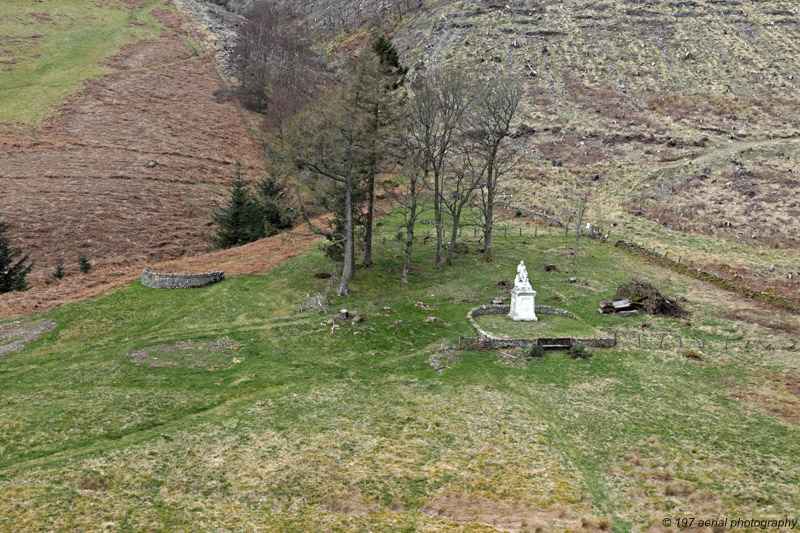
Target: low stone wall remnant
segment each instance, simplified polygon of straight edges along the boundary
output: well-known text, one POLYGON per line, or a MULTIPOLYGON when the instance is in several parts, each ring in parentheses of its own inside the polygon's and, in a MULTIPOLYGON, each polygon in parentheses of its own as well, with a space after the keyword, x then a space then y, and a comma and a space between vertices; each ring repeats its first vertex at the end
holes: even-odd
POLYGON ((224 271, 218 271, 206 273, 190 274, 168 274, 152 272, 146 268, 142 270, 141 284, 147 287, 157 289, 182 289, 202 287, 216 283, 224 280, 224 271))
MULTIPOLYGON (((469 349, 494 349, 508 347, 521 347, 528 348, 534 345, 539 345, 546 349, 565 349, 578 344, 583 344, 593 347, 599 347, 608 348, 616 346, 617 341, 616 337, 578 338, 549 338, 515 339, 497 336, 481 328, 474 319, 474 317, 492 314, 508 314, 510 310, 510 305, 486 305, 471 309, 466 316, 478 334, 478 339, 471 343, 468 339, 460 338, 459 346, 469 349)), ((561 316, 574 319, 578 319, 575 315, 565 310, 553 307, 535 305, 536 314, 561 316)))

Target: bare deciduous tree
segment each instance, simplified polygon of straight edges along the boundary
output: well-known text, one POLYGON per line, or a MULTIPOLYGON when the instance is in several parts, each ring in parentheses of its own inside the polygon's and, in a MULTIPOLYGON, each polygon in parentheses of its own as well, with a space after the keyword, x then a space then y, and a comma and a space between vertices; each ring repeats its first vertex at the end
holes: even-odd
POLYGON ((409 107, 409 133, 421 155, 419 162, 425 181, 433 179, 435 229, 437 242, 436 247, 436 267, 441 267, 443 226, 443 190, 442 183, 452 149, 463 122, 464 115, 472 100, 472 85, 463 72, 449 68, 422 75, 413 88, 413 95, 409 107))
POLYGON ((450 241, 446 258, 446 263, 451 265, 460 227, 461 217, 464 207, 472 201, 475 190, 485 180, 487 168, 486 162, 476 158, 473 144, 464 139, 457 152, 457 161, 453 162, 450 170, 443 180, 444 193, 442 197, 443 204, 450 216, 452 224, 450 241))
POLYGON ((283 123, 313 98, 322 70, 322 63, 312 51, 311 43, 302 26, 289 12, 266 3, 260 3, 251 11, 249 20, 240 31, 239 43, 234 51, 234 62, 239 80, 239 96, 245 106, 253 110, 266 113, 263 128, 269 131, 276 131, 281 137, 283 123))
POLYGON ((363 129, 360 113, 363 97, 358 83, 350 81, 334 89, 314 108, 295 117, 291 128, 286 128, 286 158, 299 169, 310 173, 312 178, 329 180, 342 186, 344 195, 344 229, 342 235, 336 235, 344 244, 342 275, 337 293, 340 297, 349 294, 349 287, 353 272, 354 242, 353 193, 360 177, 359 168, 364 156, 363 129))
POLYGON ((486 78, 480 81, 475 92, 475 105, 467 117, 476 157, 481 159, 485 168, 483 184, 480 197, 480 208, 483 220, 484 258, 487 262, 492 260, 493 209, 500 179, 515 167, 523 154, 521 146, 512 148, 508 146, 508 140, 511 135, 511 123, 516 114, 523 95, 523 86, 519 79, 513 76, 499 75, 486 78))

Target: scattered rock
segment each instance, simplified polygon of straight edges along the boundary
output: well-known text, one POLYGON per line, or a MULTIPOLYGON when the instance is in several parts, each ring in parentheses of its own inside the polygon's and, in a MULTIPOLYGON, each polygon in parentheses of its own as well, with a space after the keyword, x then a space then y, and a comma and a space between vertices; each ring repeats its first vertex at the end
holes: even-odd
POLYGON ((495 298, 491 300, 492 305, 502 305, 502 300, 499 298, 495 298))
POLYGON ((341 309, 339 314, 333 317, 333 321, 343 322, 344 321, 349 321, 353 323, 360 323, 365 322, 365 318, 357 312, 346 310, 348 309, 341 309))
POLYGON ((426 310, 431 310, 432 308, 423 302, 416 302, 414 305, 419 308, 426 310))
POLYGON ((30 342, 37 339, 43 334, 53 330, 57 325, 55 322, 46 320, 33 323, 18 321, 4 324, 0 324, 0 357, 11 354, 24 348, 30 342))
POLYGON ((570 283, 577 283, 577 278, 575 277, 570 277, 568 281, 570 283))

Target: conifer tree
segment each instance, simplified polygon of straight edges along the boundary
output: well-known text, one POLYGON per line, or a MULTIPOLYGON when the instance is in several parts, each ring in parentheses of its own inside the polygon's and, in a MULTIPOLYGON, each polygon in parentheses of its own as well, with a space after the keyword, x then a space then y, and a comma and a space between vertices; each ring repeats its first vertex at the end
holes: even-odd
POLYGON ((85 254, 81 254, 78 259, 78 264, 80 272, 84 274, 88 274, 91 270, 93 266, 89 259, 85 254))
POLYGON ((27 290, 29 286, 26 281, 27 274, 31 271, 33 264, 28 262, 29 254, 24 254, 22 249, 11 248, 10 238, 3 236, 8 228, 8 223, 0 219, 0 293, 15 291, 22 291, 27 290))
POLYGON ((211 214, 213 219, 217 226, 213 241, 215 246, 219 248, 225 248, 245 244, 260 239, 264 234, 261 211, 257 200, 252 197, 250 185, 241 177, 239 167, 230 183, 228 205, 211 214))
POLYGON ((52 277, 57 280, 60 280, 64 278, 65 274, 65 270, 64 266, 63 261, 59 261, 56 266, 52 274, 52 277))

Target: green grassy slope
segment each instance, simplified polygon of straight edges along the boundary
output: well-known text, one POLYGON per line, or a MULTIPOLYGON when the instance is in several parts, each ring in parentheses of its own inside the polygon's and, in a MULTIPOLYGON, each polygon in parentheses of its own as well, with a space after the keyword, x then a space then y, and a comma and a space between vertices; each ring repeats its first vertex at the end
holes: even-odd
POLYGON ((135 8, 120 0, 97 2, 81 0, 49 0, 45 2, 30 0, 14 0, 0 4, 0 124, 4 127, 38 127, 53 111, 55 106, 80 89, 87 79, 97 77, 112 70, 102 65, 102 61, 117 52, 122 45, 158 35, 163 29, 148 12, 164 3, 157 0, 146 0, 135 8))
POLYGON ((42 316, 58 323, 58 328, 22 351, 0 358, 0 529, 17 530, 88 528, 168 530, 439 530, 443 531, 566 529, 610 519, 617 530, 637 529, 666 516, 779 516, 800 507, 800 433, 796 421, 770 409, 780 392, 770 384, 798 379, 791 352, 745 349, 743 339, 762 338, 784 347, 791 337, 726 318, 732 310, 757 313, 796 329, 798 319, 769 312, 596 243, 583 243, 574 269, 568 263, 570 240, 558 235, 534 237, 526 227, 522 236, 499 238, 496 262, 484 265, 475 253, 458 258, 455 265, 436 273, 428 246, 409 285, 397 281, 399 244, 380 244, 375 268, 358 271, 351 297, 335 300, 330 314, 343 307, 360 312, 367 321, 332 329, 327 315, 297 312, 298 300, 326 284, 311 274, 332 269, 318 251, 293 260, 267 275, 235 277, 212 287, 186 291, 156 291, 134 284, 97 299, 65 307, 42 316), (469 308, 504 294, 495 283, 512 277, 518 259, 525 259, 539 303, 563 307, 602 331, 618 331, 623 344, 585 361, 572 361, 562 352, 550 352, 542 361, 524 362, 514 351, 437 353, 438 347, 474 333, 464 317, 469 308), (689 321, 663 318, 627 319, 597 314, 597 302, 634 273, 651 280, 675 296, 686 296, 693 313, 689 321), (221 352, 199 348, 210 341, 225 347, 221 352), (544 263, 557 263, 561 272, 543 273, 544 263), (156 346, 161 348, 136 357, 127 353, 156 346), (703 362, 683 357, 688 350, 699 352, 703 362), (442 319, 437 324, 422 323, 428 315, 442 319), (638 333, 644 332, 644 347, 638 348, 638 333), (671 333, 659 349, 659 334, 671 333), (182 342, 185 349, 163 347, 182 342))

